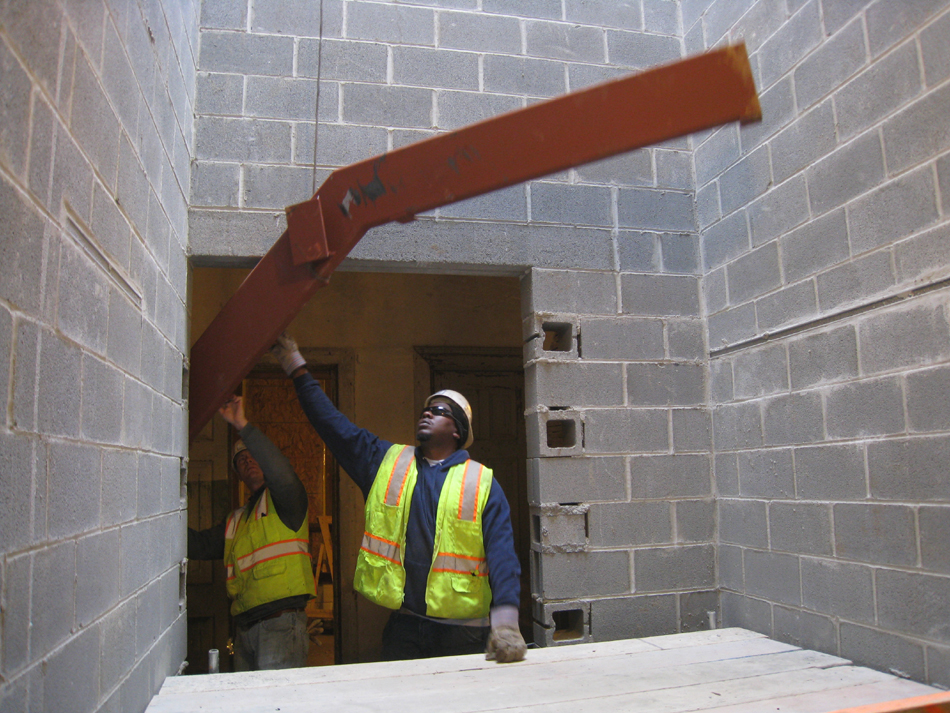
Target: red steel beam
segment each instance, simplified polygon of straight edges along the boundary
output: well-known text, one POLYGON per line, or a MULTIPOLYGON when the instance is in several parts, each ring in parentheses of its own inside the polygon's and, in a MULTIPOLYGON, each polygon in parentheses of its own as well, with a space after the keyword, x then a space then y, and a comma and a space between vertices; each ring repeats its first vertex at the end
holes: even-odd
POLYGON ((287 209, 288 227, 192 347, 189 398, 190 435, 193 439, 311 297, 369 229, 393 221, 409 222, 419 213, 553 173, 733 121, 752 122, 762 117, 745 47, 741 44, 699 55, 507 113, 334 171, 310 200, 287 209))
POLYGON ((836 710, 832 713, 950 713, 950 693, 942 692, 933 694, 868 705, 836 710))

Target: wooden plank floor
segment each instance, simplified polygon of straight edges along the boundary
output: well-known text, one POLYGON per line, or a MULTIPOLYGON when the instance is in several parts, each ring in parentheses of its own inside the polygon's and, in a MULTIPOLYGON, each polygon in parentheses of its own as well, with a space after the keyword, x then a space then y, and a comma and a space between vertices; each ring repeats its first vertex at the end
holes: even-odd
POLYGON ((494 711, 544 713, 620 712, 667 713, 698 711, 713 713, 827 713, 843 708, 934 693, 936 689, 855 665, 843 659, 791 646, 746 630, 734 628, 669 636, 529 650, 527 661, 501 666, 475 656, 233 674, 169 677, 146 711, 150 713, 229 713, 274 711, 300 713, 318 710, 429 713, 494 711))

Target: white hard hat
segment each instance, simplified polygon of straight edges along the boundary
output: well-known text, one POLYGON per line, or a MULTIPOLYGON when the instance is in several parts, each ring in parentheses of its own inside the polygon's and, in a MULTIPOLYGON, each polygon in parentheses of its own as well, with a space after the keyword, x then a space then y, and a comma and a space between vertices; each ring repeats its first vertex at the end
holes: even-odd
MULTIPOLYGON (((433 402, 441 400, 447 401, 452 405, 456 406, 464 417, 464 422, 459 424, 465 432, 460 434, 464 443, 462 447, 467 449, 472 443, 474 439, 472 425, 472 409, 467 399, 458 392, 453 390, 445 389, 437 392, 431 395, 426 399, 425 406, 430 406, 433 402)), ((459 415, 456 409, 452 409, 457 417, 459 415)))

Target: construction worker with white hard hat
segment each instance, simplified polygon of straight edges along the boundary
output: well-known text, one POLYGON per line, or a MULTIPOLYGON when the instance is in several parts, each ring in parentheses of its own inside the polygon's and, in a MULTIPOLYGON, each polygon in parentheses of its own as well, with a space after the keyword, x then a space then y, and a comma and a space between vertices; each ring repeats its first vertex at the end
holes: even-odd
POLYGON ((399 660, 486 652, 486 658, 503 663, 523 660, 527 648, 518 626, 520 567, 515 551, 508 501, 490 469, 470 459, 467 450, 474 440, 471 406, 462 394, 451 390, 438 391, 427 398, 416 426, 417 446, 394 444, 354 425, 332 404, 308 370, 295 342, 285 332, 271 350, 287 374, 293 378, 298 399, 309 420, 341 466, 359 486, 366 500, 366 526, 356 565, 354 588, 371 601, 393 610, 383 633, 382 660, 399 660))

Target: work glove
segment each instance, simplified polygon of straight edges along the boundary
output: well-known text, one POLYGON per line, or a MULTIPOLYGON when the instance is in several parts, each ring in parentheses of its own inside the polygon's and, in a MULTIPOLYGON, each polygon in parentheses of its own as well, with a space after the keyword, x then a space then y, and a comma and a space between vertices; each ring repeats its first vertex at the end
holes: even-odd
POLYGON ((487 645, 486 660, 494 660, 500 663, 507 663, 520 661, 525 658, 527 648, 518 626, 518 612, 515 606, 502 606, 491 610, 491 631, 487 645))
POLYGON ((291 376, 295 370, 306 365, 304 358, 300 354, 298 346, 291 336, 285 331, 280 334, 270 350, 272 355, 276 358, 287 375, 291 376))

